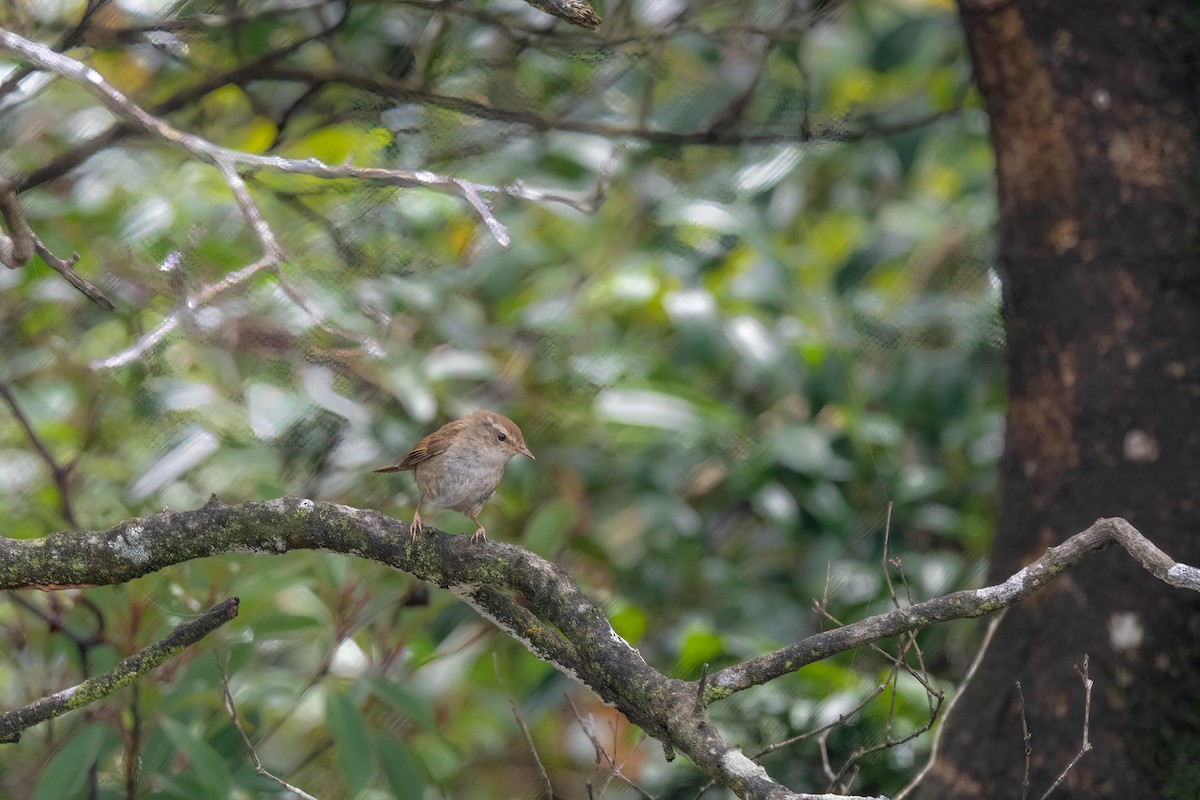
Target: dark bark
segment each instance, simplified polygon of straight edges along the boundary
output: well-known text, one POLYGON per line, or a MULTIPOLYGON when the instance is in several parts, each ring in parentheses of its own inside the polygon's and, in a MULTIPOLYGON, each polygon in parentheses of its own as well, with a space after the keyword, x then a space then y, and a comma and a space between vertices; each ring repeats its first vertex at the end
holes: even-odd
MULTIPOLYGON (((1023 602, 1094 554, 1118 543, 1144 570, 1138 579, 1200 593, 1200 567, 1176 562, 1123 519, 1101 519, 999 585, 958 592, 848 624, 689 682, 670 678, 648 665, 612 628, 602 609, 592 603, 564 570, 517 546, 489 541, 479 543, 431 530, 413 539, 407 525, 374 511, 293 498, 226 506, 215 499, 195 511, 172 511, 123 522, 105 531, 53 533, 39 539, 0 539, 0 590, 50 589, 119 584, 185 561, 232 552, 279 554, 298 549, 320 549, 361 557, 401 569, 457 594, 544 660, 585 685, 662 743, 668 754, 680 751, 711 777, 747 800, 806 800, 817 796, 793 793, 771 779, 764 769, 726 742, 706 714, 706 704, 786 674, 825 657, 949 619, 976 617, 1023 602)), ((105 695, 90 688, 46 700, 55 713, 80 707, 105 695)), ((99 681, 100 690, 126 684, 135 677, 129 667, 99 681)), ((193 624, 189 623, 155 647, 167 652, 193 624)), ((43 718, 21 713, 9 735, 43 718)), ((152 668, 145 651, 126 662, 152 668)), ((7 737, 0 723, 0 743, 7 737)))
MULTIPOLYGON (((1121 515, 1151 534, 1156 544, 1186 562, 1200 555, 1200 223, 1200 16, 1191 2, 1141 0, 959 0, 978 86, 991 121, 999 192, 999 263, 1003 274, 1010 403, 992 576, 1007 575, 1098 515, 1121 515)), ((948 730, 944 755, 922 795, 930 798, 1019 796, 1025 762, 1013 681, 1021 681, 1033 747, 1032 797, 1039 796, 1080 747, 1083 693, 1074 666, 1089 654, 1093 680, 1092 738, 1094 745, 1055 794, 1056 798, 1142 797, 1195 799, 1200 792, 1200 601, 1139 579, 1136 566, 1122 560, 1096 558, 1009 614, 948 730)))

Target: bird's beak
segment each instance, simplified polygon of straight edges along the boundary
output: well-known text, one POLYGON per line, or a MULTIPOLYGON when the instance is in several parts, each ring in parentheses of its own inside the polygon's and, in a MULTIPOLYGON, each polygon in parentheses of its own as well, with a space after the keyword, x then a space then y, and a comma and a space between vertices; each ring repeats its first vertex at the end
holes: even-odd
POLYGON ((520 451, 521 454, 526 456, 532 460, 536 460, 534 455, 532 453, 528 448, 528 447, 523 445, 520 451))

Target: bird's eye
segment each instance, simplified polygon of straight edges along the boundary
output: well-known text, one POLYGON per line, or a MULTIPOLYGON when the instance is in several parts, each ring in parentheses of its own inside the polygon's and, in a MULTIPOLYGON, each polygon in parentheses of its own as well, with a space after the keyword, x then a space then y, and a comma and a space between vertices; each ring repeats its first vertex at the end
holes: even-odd
POLYGON ((505 441, 507 440, 507 436, 505 433, 501 432, 497 434, 497 437, 499 441, 505 441))

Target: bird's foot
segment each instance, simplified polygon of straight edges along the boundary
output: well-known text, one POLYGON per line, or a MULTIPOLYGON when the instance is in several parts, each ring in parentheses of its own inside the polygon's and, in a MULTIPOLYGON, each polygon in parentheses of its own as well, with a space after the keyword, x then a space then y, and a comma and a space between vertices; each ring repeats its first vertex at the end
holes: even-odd
POLYGON ((474 543, 486 540, 486 536, 484 528, 481 525, 477 530, 472 537, 472 542, 474 543))
POLYGON ((423 525, 419 513, 415 512, 412 523, 410 525, 410 540, 415 541, 417 534, 423 532, 423 525))

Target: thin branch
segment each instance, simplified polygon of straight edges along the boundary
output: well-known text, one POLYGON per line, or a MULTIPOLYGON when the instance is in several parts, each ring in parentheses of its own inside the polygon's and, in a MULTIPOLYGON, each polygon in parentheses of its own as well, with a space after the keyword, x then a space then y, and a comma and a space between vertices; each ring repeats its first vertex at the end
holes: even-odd
MULTIPOLYGON (((507 230, 487 210, 477 196, 484 194, 501 194, 564 203, 578 207, 571 194, 542 191, 531 192, 518 185, 506 187, 489 186, 421 170, 414 171, 344 166, 335 167, 314 158, 294 159, 240 152, 219 146, 197 135, 182 131, 146 111, 104 80, 98 72, 84 64, 10 32, 0 29, 0 48, 14 52, 41 68, 66 78, 88 89, 107 108, 138 132, 150 135, 183 149, 194 157, 218 167, 259 239, 265 236, 251 207, 246 205, 244 189, 229 177, 233 165, 251 169, 263 169, 327 179, 350 178, 402 187, 429 189, 463 197, 477 210, 493 235, 503 244, 508 241, 507 230)), ((270 70, 264 67, 262 77, 270 77, 270 70)), ((304 80, 320 80, 306 73, 304 80)))
POLYGON ((597 765, 602 757, 608 765, 612 774, 623 781, 647 800, 657 800, 655 796, 650 793, 635 781, 627 776, 621 771, 621 767, 603 745, 596 733, 594 721, 589 717, 588 721, 584 720, 568 693, 563 695, 566 700, 580 728, 595 748, 597 765))
POLYGON ((493 667, 498 682, 507 694, 512 712, 529 748, 535 763, 537 771, 542 780, 547 800, 553 800, 554 796, 553 786, 542 762, 528 726, 522 715, 514 697, 507 687, 500 672, 497 653, 493 650, 493 667))
POLYGON ((33 255, 35 248, 33 232, 28 224, 14 188, 8 179, 0 177, 0 217, 4 221, 6 232, 0 232, 0 263, 11 269, 17 269, 25 265, 33 255))
POLYGON ((580 27, 590 30, 598 28, 601 23, 601 19, 586 0, 524 0, 531 6, 580 27))
POLYGON ((115 668, 101 675, 12 711, 0 714, 0 743, 18 743, 22 731, 40 723, 97 701, 132 683, 214 630, 237 616, 239 599, 234 597, 217 604, 200 616, 178 626, 167 636, 121 661, 115 668))
POLYGON ((1066 766, 1054 782, 1041 797, 1041 800, 1046 800, 1058 787, 1082 757, 1093 749, 1090 739, 1090 714, 1093 683, 1089 676, 1089 659, 1085 653, 1082 668, 1076 667, 1083 684, 1085 697, 1083 726, 1081 748, 1074 757, 1066 766))
POLYGON ((144 335, 128 348, 106 358, 92 360, 88 365, 92 370, 114 368, 132 362, 150 350, 181 324, 184 310, 191 312, 211 303, 262 272, 275 269, 278 263, 276 256, 268 255, 244 267, 228 274, 218 282, 204 286, 200 291, 185 297, 183 310, 178 309, 169 313, 157 327, 144 335))
MULTIPOLYGON (((65 33, 53 49, 60 52, 64 51, 73 47, 81 41, 93 15, 109 4, 110 0, 88 0, 83 13, 79 21, 72 29, 65 33)), ((17 88, 24 79, 35 71, 27 66, 13 70, 0 85, 0 98, 4 97, 17 88)))
POLYGON ((989 648, 997 629, 1007 614, 1007 608, 989 622, 982 641, 974 659, 965 674, 954 697, 947 703, 941 724, 935 733, 928 758, 925 764, 916 775, 892 800, 902 800, 912 793, 932 769, 937 760, 946 726, 959 700, 965 693, 978 670, 989 648))
POLYGON ((218 663, 222 675, 221 686, 223 704, 235 728, 240 735, 257 773, 262 776, 274 782, 304 800, 319 800, 312 795, 276 776, 264 768, 254 746, 243 727, 230 690, 226 665, 218 663))
POLYGON ((15 270, 27 264, 34 252, 38 253, 46 263, 91 300, 107 310, 113 310, 115 306, 100 289, 72 269, 79 259, 79 254, 75 252, 69 260, 58 259, 34 233, 29 225, 18 197, 15 182, 0 177, 0 217, 4 222, 7 233, 0 231, 0 263, 15 270))
POLYGON ((1027 800, 1030 785, 1030 775, 1032 755, 1031 737, 1025 712, 1025 707, 1022 687, 1020 681, 1015 681, 1015 687, 1017 692, 1018 710, 1022 726, 1024 754, 1024 771, 1022 785, 1022 800, 1027 800))
POLYGON ((0 380, 0 397, 9 407, 14 417, 41 458, 49 467, 59 495, 60 509, 62 516, 69 526, 74 529, 79 528, 71 497, 70 477, 78 461, 78 455, 64 466, 60 465, 48 448, 38 435, 18 404, 15 397, 4 382, 0 380))
MULTIPOLYGON (((150 113, 157 116, 168 114, 184 108, 219 88, 229 85, 241 86, 258 79, 260 71, 267 65, 294 53, 311 42, 336 30, 345 19, 344 14, 341 19, 298 38, 286 45, 267 53, 255 60, 215 75, 183 89, 161 102, 149 108, 150 113)), ((103 149, 138 133, 130 122, 118 121, 90 139, 86 139, 35 170, 12 178, 13 188, 20 193, 58 178, 75 168, 103 149)))
POLYGON ((769 681, 833 654, 951 619, 976 618, 1016 604, 1028 597, 1091 554, 1118 544, 1158 579, 1174 587, 1200 591, 1200 568, 1176 562, 1159 549, 1127 521, 1118 517, 1099 520, 1083 532, 1076 534, 1000 584, 975 590, 963 590, 862 620, 834 630, 823 631, 779 650, 720 670, 711 677, 707 697, 708 702, 769 681))
POLYGON ((34 236, 36 250, 43 260, 47 264, 90 300, 100 307, 110 311, 115 309, 115 305, 101 289, 74 270, 74 266, 79 260, 80 256, 78 252, 73 252, 69 259, 63 260, 54 255, 42 241, 34 236))
POLYGON ((630 139, 666 146, 728 146, 807 142, 849 143, 877 137, 893 135, 924 127, 960 113, 960 106, 941 110, 891 124, 864 123, 856 128, 851 120, 837 119, 809 131, 790 123, 746 130, 741 127, 718 123, 694 130, 681 131, 647 127, 642 124, 612 124, 586 119, 542 116, 522 108, 497 107, 477 100, 416 88, 398 80, 339 65, 320 67, 271 65, 263 68, 259 78, 291 81, 307 84, 315 82, 338 83, 361 89, 398 102, 417 103, 480 119, 525 126, 537 132, 560 131, 590 134, 616 141, 630 139))

